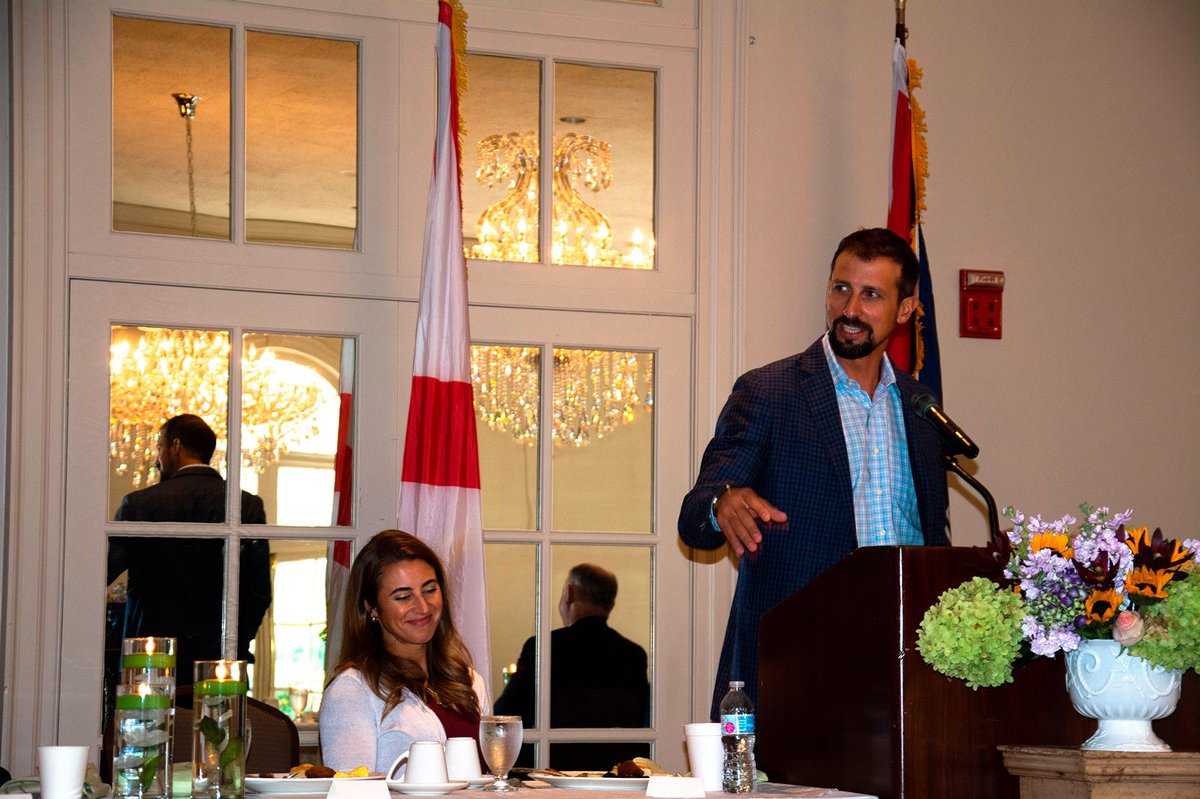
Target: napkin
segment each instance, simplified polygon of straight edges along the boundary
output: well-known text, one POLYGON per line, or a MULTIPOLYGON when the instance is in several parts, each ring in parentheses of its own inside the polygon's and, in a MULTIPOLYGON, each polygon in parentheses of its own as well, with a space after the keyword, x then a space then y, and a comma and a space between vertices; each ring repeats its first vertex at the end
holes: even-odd
POLYGON ((333 779, 326 799, 390 799, 389 788, 384 780, 343 780, 333 779))
POLYGON ((654 799, 705 799, 705 791, 702 781, 695 777, 651 776, 648 781, 645 795, 654 799))
MULTIPOLYGON (((25 797, 31 795, 40 795, 40 780, 35 776, 31 777, 14 778, 0 787, 0 794, 7 796, 25 797)), ((101 780, 95 763, 88 763, 82 795, 88 799, 103 799, 109 795, 111 791, 110 786, 101 780)))

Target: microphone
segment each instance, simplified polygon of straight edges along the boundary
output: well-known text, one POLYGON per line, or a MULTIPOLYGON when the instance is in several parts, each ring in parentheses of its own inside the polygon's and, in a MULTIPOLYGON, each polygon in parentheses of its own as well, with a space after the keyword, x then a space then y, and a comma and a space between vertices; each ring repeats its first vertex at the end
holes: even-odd
POLYGON ((961 454, 972 460, 979 454, 979 448, 963 430, 948 417, 930 393, 923 392, 912 395, 910 402, 911 407, 915 414, 932 425, 950 448, 953 455, 961 454))

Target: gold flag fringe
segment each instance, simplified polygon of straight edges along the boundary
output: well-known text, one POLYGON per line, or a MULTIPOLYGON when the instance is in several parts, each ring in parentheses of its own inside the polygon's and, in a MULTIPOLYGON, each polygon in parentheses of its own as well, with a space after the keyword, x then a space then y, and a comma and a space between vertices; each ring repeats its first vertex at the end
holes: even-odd
MULTIPOLYGON (((926 138, 927 127, 925 113, 916 100, 915 89, 920 88, 923 74, 915 59, 908 59, 908 83, 912 136, 915 212, 914 229, 911 233, 911 242, 916 245, 916 228, 923 220, 923 213, 926 209, 925 180, 929 176, 928 163, 928 154, 926 138)), ((914 360, 912 371, 914 377, 918 376, 923 367, 925 354, 924 337, 925 325, 922 321, 926 311, 919 302, 913 318, 914 360)))
POLYGON ((925 350, 924 339, 925 324, 922 320, 926 313, 922 305, 919 301, 912 320, 915 346, 914 351, 914 365, 911 372, 911 377, 918 378, 924 363, 925 350))
POLYGON ((915 59, 908 59, 909 83, 909 96, 912 130, 912 136, 914 167, 914 185, 916 204, 916 222, 923 222, 923 213, 926 209, 925 188, 925 179, 929 176, 926 136, 927 129, 925 113, 916 100, 916 95, 914 90, 921 87, 922 72, 915 59))
POLYGON ((451 0, 451 31, 456 82, 458 117, 455 121, 458 140, 458 149, 461 156, 465 131, 461 113, 462 102, 468 85, 468 71, 466 65, 467 14, 460 0, 451 0))

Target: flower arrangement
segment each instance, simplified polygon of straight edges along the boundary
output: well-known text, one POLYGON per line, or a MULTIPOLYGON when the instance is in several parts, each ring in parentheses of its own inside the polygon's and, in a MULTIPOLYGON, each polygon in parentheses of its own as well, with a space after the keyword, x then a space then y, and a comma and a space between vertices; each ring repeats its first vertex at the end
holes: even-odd
POLYGON ((1167 540, 1159 529, 1126 527, 1133 511, 1112 514, 1108 507, 1081 506, 1082 524, 1069 514, 1053 521, 1027 516, 1010 506, 1003 512, 1014 526, 1007 536, 1007 551, 999 553, 1005 569, 998 579, 977 578, 945 592, 926 613, 918 631, 918 651, 934 670, 965 681, 973 689, 1011 683, 1014 666, 1023 659, 1075 650, 1082 638, 1112 638, 1133 654, 1163 668, 1200 670, 1200 539, 1167 540))

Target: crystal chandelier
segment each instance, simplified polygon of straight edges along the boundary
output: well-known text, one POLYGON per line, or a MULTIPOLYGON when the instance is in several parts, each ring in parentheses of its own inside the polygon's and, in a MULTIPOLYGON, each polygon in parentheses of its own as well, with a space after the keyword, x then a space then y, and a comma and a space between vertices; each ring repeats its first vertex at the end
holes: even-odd
MULTIPOLYGON (((117 476, 130 480, 136 489, 144 486, 157 459, 157 433, 164 421, 183 412, 202 416, 218 437, 213 463, 224 463, 228 438, 227 411, 229 381, 230 337, 226 331, 117 327, 111 349, 110 372, 111 409, 110 422, 110 465, 117 476)), ((273 351, 249 346, 242 359, 242 464, 260 473, 287 451, 288 443, 317 435, 316 412, 325 400, 318 386, 278 380, 274 373, 276 359, 273 351)))
MULTIPOLYGON (((653 237, 646 240, 639 228, 631 233, 632 245, 626 254, 613 249, 611 227, 606 216, 583 200, 576 184, 596 193, 612 185, 612 147, 607 143, 586 135, 567 133, 556 142, 553 155, 553 182, 552 263, 559 264, 641 269, 653 269, 655 244, 653 237)), ((484 186, 507 185, 507 195, 481 213, 476 223, 477 243, 466 248, 468 258, 526 262, 538 262, 539 196, 538 192, 539 150, 537 133, 489 135, 478 143, 479 164, 475 179, 484 186)))
MULTIPOLYGON (((653 357, 652 353, 603 350, 554 349, 551 425, 552 440, 556 446, 568 444, 579 447, 603 438, 622 424, 633 422, 639 409, 648 415, 653 409, 653 357)), ((518 443, 533 447, 538 441, 541 371, 541 349, 533 347, 477 345, 472 347, 472 378, 477 417, 491 429, 510 433, 518 443)))

